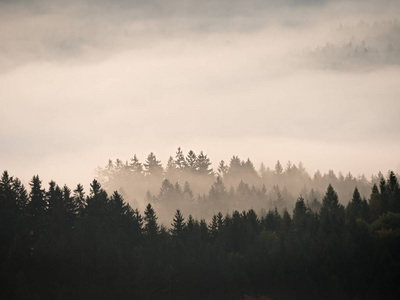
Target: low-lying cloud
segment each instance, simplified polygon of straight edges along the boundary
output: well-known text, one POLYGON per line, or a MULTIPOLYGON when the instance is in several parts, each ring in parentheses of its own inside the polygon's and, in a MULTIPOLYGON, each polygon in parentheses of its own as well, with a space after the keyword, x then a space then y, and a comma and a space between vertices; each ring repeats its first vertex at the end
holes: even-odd
POLYGON ((152 150, 165 162, 177 146, 206 151, 214 162, 238 154, 271 164, 278 159, 304 162, 313 171, 320 168, 342 169, 356 173, 374 173, 396 167, 400 136, 398 112, 400 46, 398 14, 400 7, 397 1, 231 1, 74 1, 66 3, 59 1, 0 1, 0 135, 2 146, 0 165, 26 180, 35 173, 43 174, 47 182, 52 178, 63 183, 90 182, 95 167, 104 163, 108 158, 129 157, 136 153, 143 158, 152 150), (371 157, 380 157, 373 163, 371 157))

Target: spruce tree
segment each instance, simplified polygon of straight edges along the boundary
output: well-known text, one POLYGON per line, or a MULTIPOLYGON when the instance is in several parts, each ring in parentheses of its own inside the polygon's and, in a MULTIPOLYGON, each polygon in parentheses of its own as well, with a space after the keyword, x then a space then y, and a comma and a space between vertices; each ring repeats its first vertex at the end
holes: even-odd
POLYGON ((178 209, 177 209, 173 219, 173 223, 170 225, 172 225, 171 234, 176 237, 181 237, 186 225, 185 220, 180 210, 178 209))
POLYGON ((45 217, 46 213, 47 205, 45 194, 45 190, 42 187, 42 183, 38 175, 32 177, 30 184, 31 188, 29 195, 30 200, 27 207, 27 211, 29 218, 30 222, 30 226, 32 230, 32 235, 33 239, 37 239, 39 235, 44 232, 46 224, 45 221, 46 221, 45 217))
POLYGON ((344 209, 342 205, 338 202, 338 196, 336 192, 333 188, 331 184, 329 184, 325 195, 323 199, 320 215, 321 219, 321 224, 322 228, 327 234, 334 233, 342 233, 343 228, 344 224, 344 209))
POLYGON ((157 177, 161 177, 163 173, 163 168, 161 164, 161 161, 157 160, 156 156, 155 156, 152 151, 148 156, 144 165, 145 169, 145 172, 147 176, 157 177))
POLYGON ((144 212, 144 231, 147 236, 152 237, 153 237, 157 235, 159 231, 159 227, 157 223, 157 219, 158 219, 153 208, 150 203, 146 206, 146 208, 144 212))
POLYGON ((275 166, 275 172, 277 175, 281 175, 283 171, 283 168, 279 160, 278 160, 275 166))
POLYGON ((81 184, 78 184, 75 190, 74 189, 73 202, 74 200, 74 205, 76 208, 76 212, 78 215, 82 215, 85 208, 86 208, 87 204, 83 187, 81 184))
POLYGON ((190 171, 194 172, 197 171, 198 167, 198 163, 196 154, 191 150, 190 150, 186 157, 187 167, 189 170, 190 171))

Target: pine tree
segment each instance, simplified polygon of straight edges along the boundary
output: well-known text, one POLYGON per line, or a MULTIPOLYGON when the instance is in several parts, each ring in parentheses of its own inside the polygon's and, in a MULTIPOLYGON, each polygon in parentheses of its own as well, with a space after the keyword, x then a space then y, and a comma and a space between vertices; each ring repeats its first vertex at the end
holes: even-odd
POLYGON ((44 213, 47 207, 47 205, 45 197, 45 191, 42 187, 42 183, 38 176, 33 176, 33 177, 30 183, 31 189, 29 196, 30 200, 29 204, 28 205, 29 214, 32 216, 36 217, 44 213))
POLYGON ((40 234, 44 232, 46 224, 45 214, 46 215, 47 204, 45 195, 45 191, 42 187, 42 183, 38 175, 32 177, 30 184, 31 190, 29 194, 30 202, 28 203, 27 210, 30 222, 29 221, 32 231, 32 237, 34 240, 37 239, 40 234))
POLYGON ((177 209, 175 215, 173 219, 173 223, 170 225, 172 225, 171 234, 176 237, 181 237, 186 225, 185 220, 179 209, 177 209))
POLYGON ((90 185, 90 194, 88 198, 87 199, 87 205, 84 211, 86 215, 87 214, 93 216, 98 216, 103 215, 107 212, 108 196, 106 192, 101 188, 101 185, 95 178, 90 185))
POLYGON ((46 197, 48 205, 48 211, 51 216, 57 212, 58 212, 62 211, 63 205, 63 201, 62 192, 60 188, 54 181, 50 181, 49 186, 49 188, 46 194, 46 197))
POLYGON ((101 192, 101 185, 95 178, 90 185, 91 187, 90 191, 91 193, 91 197, 93 197, 99 195, 101 192))
POLYGON ((210 189, 208 197, 208 206, 213 209, 219 211, 223 210, 226 206, 227 197, 227 193, 226 188, 221 178, 218 176, 213 184, 210 189))
POLYGON ((143 167, 142 163, 140 163, 139 159, 138 159, 136 154, 135 153, 133 159, 132 157, 129 165, 131 172, 132 172, 137 175, 142 175, 143 171, 143 167))
POLYGON ((286 208, 285 208, 283 212, 282 219, 282 227, 283 231, 287 234, 291 231, 292 221, 292 219, 286 208))
POLYGON ((393 212, 398 213, 400 212, 400 190, 398 181, 393 171, 390 171, 388 180, 387 181, 387 188, 389 195, 388 207, 389 211, 393 212))
POLYGON ((195 221, 192 215, 189 215, 187 222, 186 227, 189 232, 193 231, 195 225, 195 221))
POLYGON ((369 202, 370 214, 370 221, 372 221, 376 219, 382 214, 383 210, 381 202, 381 196, 378 188, 376 184, 374 184, 372 188, 369 202))
POLYGON ((76 208, 76 212, 78 215, 82 215, 85 208, 86 208, 87 204, 83 187, 81 184, 78 184, 75 190, 74 189, 73 202, 74 200, 74 205, 76 208))
POLYGON ((0 192, 3 197, 3 201, 5 201, 5 198, 10 198, 10 200, 13 196, 13 192, 12 188, 13 182, 13 178, 12 176, 10 177, 7 171, 4 171, 0 180, 0 192))
POLYGON ((367 209, 363 200, 362 199, 357 187, 354 190, 352 199, 349 203, 346 209, 346 212, 349 218, 360 219, 358 218, 365 219, 366 215, 366 209, 367 209))
POLYGON ((227 176, 228 174, 230 178, 235 178, 241 175, 242 166, 242 162, 238 156, 233 156, 230 161, 229 167, 227 171, 227 176))
POLYGON ((25 216, 28 202, 28 195, 27 191, 24 186, 18 178, 14 178, 13 184, 12 188, 16 198, 16 203, 18 210, 20 214, 25 216))
POLYGON ((122 196, 116 191, 114 191, 114 192, 110 198, 109 204, 113 213, 119 215, 123 215, 127 212, 128 208, 126 204, 125 204, 122 196))
POLYGON ((16 200, 16 194, 13 188, 14 184, 14 180, 12 176, 10 177, 7 171, 4 171, 1 177, 0 182, 0 212, 5 215, 2 217, 9 218, 15 218, 18 210, 18 208, 16 200))
POLYGON ((195 153, 191 150, 190 150, 186 158, 187 166, 188 169, 193 172, 197 171, 198 167, 197 157, 195 153))
POLYGON ((185 159, 184 155, 180 147, 179 147, 176 153, 175 160, 175 164, 178 170, 183 170, 187 168, 187 163, 185 159))
POLYGON ((211 162, 209 158, 201 151, 197 158, 197 166, 199 174, 204 175, 213 175, 213 169, 209 167, 211 166, 211 162))
POLYGON ((322 228, 327 234, 332 233, 338 233, 342 232, 344 223, 344 210, 343 206, 339 204, 338 197, 337 193, 329 183, 329 185, 323 200, 320 214, 321 220, 321 224, 322 228))
POLYGON ((224 160, 221 160, 218 166, 218 173, 220 177, 224 178, 228 171, 228 169, 229 167, 225 164, 224 160))
POLYGON ((147 176, 157 177, 161 177, 163 173, 163 168, 161 164, 161 161, 157 160, 156 156, 155 156, 152 151, 148 156, 144 165, 145 169, 145 172, 147 176))
POLYGON ((62 190, 62 195, 64 206, 64 212, 67 219, 68 224, 68 228, 72 228, 76 218, 77 210, 78 212, 78 207, 73 196, 71 196, 71 191, 65 184, 62 190))
POLYGON ((138 232, 142 233, 144 223, 143 218, 141 214, 137 208, 133 211, 133 219, 135 224, 137 224, 137 228, 138 232))
POLYGON ((333 188, 331 184, 329 184, 325 195, 323 199, 322 208, 324 212, 327 211, 335 211, 339 209, 340 207, 339 201, 338 200, 338 196, 336 192, 333 188))
POLYGON ((0 180, 0 273, 3 269, 1 267, 3 264, 3 258, 7 257, 9 247, 16 230, 16 223, 18 214, 18 210, 15 194, 12 187, 13 181, 13 177, 10 177, 7 171, 4 171, 0 180))
POLYGON ((282 219, 278 212, 277 208, 274 209, 276 210, 269 210, 266 216, 261 221, 266 230, 275 231, 279 231, 281 227, 282 219))
POLYGON ((277 175, 281 175, 283 171, 283 168, 279 160, 278 160, 275 166, 275 172, 277 175))
POLYGON ((307 225, 307 221, 309 216, 309 213, 304 201, 304 200, 301 196, 297 201, 295 205, 295 208, 293 212, 293 220, 294 226, 296 231, 302 234, 304 233, 307 225))
POLYGON ((226 194, 226 188, 221 178, 218 176, 216 179, 209 192, 209 197, 212 199, 218 200, 219 199, 225 198, 226 194))
POLYGON ((166 178, 173 182, 179 180, 178 171, 176 167, 174 159, 170 156, 167 163, 165 175, 166 178))
POLYGON ((212 239, 215 239, 217 237, 218 231, 218 220, 217 215, 213 215, 210 225, 208 227, 209 234, 212 239))
POLYGON ((164 179, 160 188, 160 191, 158 196, 158 200, 160 203, 167 204, 167 206, 171 202, 175 200, 174 198, 175 194, 175 188, 173 184, 167 179, 164 179))
POLYGON ((189 181, 185 181, 184 188, 183 187, 183 192, 184 198, 185 198, 187 202, 192 203, 194 200, 194 195, 189 183, 187 182, 189 181))
POLYGON ((144 231, 147 236, 153 237, 157 235, 159 231, 159 227, 157 223, 157 217, 153 208, 150 203, 146 206, 146 208, 144 214, 144 223, 145 221, 144 227, 144 231))

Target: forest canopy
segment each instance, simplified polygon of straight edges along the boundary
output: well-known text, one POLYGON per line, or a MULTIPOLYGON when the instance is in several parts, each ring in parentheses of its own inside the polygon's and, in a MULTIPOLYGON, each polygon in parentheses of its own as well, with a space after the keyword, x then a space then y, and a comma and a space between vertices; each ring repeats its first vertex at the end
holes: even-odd
POLYGON ((28 191, 19 179, 4 171, 0 180, 0 271, 2 286, 0 297, 6 299, 52 299, 56 298, 79 299, 241 299, 245 298, 276 299, 398 299, 400 295, 398 280, 400 273, 400 189, 396 173, 380 176, 378 184, 366 181, 366 185, 372 185, 367 197, 363 197, 358 186, 354 185, 350 201, 341 199, 335 187, 362 183, 363 179, 356 179, 349 175, 343 179, 327 175, 310 177, 300 165, 288 164, 285 168, 277 162, 274 171, 263 167, 257 172, 250 160, 243 161, 234 156, 228 166, 221 162, 216 175, 206 154, 189 152, 185 157, 179 148, 175 159, 171 158, 165 170, 152 152, 142 165, 135 156, 130 163, 109 163, 109 169, 101 169, 105 184, 115 184, 120 178, 122 187, 135 177, 134 185, 140 183, 146 187, 162 183, 157 195, 147 192, 145 196, 147 203, 143 209, 133 206, 127 202, 121 192, 105 190, 101 182, 94 179, 87 192, 80 183, 73 190, 52 181, 45 188, 38 175, 33 176, 28 191), (272 189, 281 198, 272 199, 266 187, 270 180, 280 180, 286 184, 294 184, 298 178, 307 178, 311 188, 308 192, 298 196, 291 205, 286 200, 290 189, 275 185, 272 189), (312 186, 319 180, 329 183, 324 191, 314 190, 312 186), (193 190, 203 188, 211 185, 208 192, 196 197, 193 190), (315 197, 311 202, 307 198, 313 190, 315 197))
POLYGON ((319 170, 312 177, 301 162, 297 164, 290 162, 282 163, 278 160, 274 166, 268 168, 263 162, 257 168, 250 158, 242 159, 235 155, 226 161, 222 160, 215 166, 204 151, 197 153, 191 150, 186 153, 179 147, 175 154, 169 157, 165 167, 152 151, 142 163, 135 154, 130 160, 110 160, 105 167, 101 167, 96 170, 97 178, 107 192, 111 193, 116 190, 133 206, 143 210, 149 202, 157 209, 161 221, 167 225, 172 214, 178 207, 186 215, 191 214, 195 217, 210 220, 213 215, 219 212, 230 213, 235 210, 254 209, 258 214, 276 208, 281 212, 286 208, 290 211, 295 207, 296 200, 300 196, 304 198, 307 206, 315 211, 319 210, 324 192, 330 184, 334 187, 339 196, 342 205, 346 205, 350 200, 356 186, 362 198, 368 197, 374 184, 379 185, 380 179, 384 177, 382 173, 372 176, 369 181, 364 175, 354 176, 349 172, 345 176, 340 172, 336 175, 332 169, 323 175, 319 170))

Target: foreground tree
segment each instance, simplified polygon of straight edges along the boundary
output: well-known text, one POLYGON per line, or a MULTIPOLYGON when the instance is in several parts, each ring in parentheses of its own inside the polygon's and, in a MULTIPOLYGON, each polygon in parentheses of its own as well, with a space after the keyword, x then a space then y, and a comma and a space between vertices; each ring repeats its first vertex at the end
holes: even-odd
POLYGON ((182 235, 186 226, 185 220, 180 210, 178 209, 177 209, 174 217, 173 220, 172 226, 171 233, 174 237, 182 237, 182 235))
POLYGON ((150 203, 146 206, 146 208, 144 212, 144 231, 147 236, 152 237, 156 236, 159 232, 159 227, 157 223, 157 217, 153 208, 150 203))

